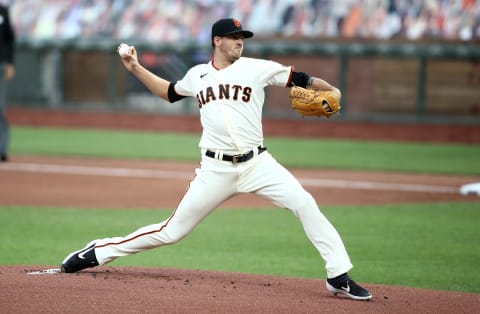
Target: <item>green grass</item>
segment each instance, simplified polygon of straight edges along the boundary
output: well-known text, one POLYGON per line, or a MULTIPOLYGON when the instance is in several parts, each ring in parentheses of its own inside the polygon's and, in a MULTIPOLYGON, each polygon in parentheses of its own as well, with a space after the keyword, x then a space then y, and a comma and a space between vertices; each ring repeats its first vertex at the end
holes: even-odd
MULTIPOLYGON (((480 145, 440 144, 422 143, 358 141, 314 139, 276 138, 266 138, 265 144, 277 159, 286 166, 291 167, 333 168, 342 169, 415 172, 468 175, 480 175, 480 145)), ((199 157, 198 143, 200 138, 199 134, 181 134, 115 131, 83 129, 36 128, 14 127, 12 131, 11 150, 13 154, 55 155, 94 157, 144 159, 168 159, 182 161, 198 161, 199 157)))
MULTIPOLYGON (((418 204, 380 206, 336 206, 322 209, 342 235, 355 267, 351 272, 359 282, 365 282, 480 293, 478 265, 480 258, 480 233, 477 226, 480 219, 480 202, 470 203, 418 204)), ((185 239, 177 244, 119 259, 110 265, 165 267, 203 269, 317 278, 325 278, 324 263, 304 234, 301 225, 292 214, 284 210, 260 209, 220 210, 214 212, 185 239)), ((22 207, 0 207, 0 265, 58 265, 66 254, 95 238, 125 235, 142 226, 161 221, 169 216, 171 210, 77 209, 22 207)), ((335 168, 340 169, 390 171, 479 176, 480 172, 480 145, 471 145, 281 138, 266 138, 265 144, 277 159, 287 167, 335 168)), ((42 155, 195 161, 199 160, 198 134, 181 134, 74 129, 12 127, 11 155, 42 155)))
POLYGON ((199 135, 183 134, 178 134, 142 132, 113 131, 109 130, 79 129, 44 128, 34 128, 14 127, 12 131, 11 150, 13 154, 57 155, 89 157, 124 158, 148 159, 198 160, 200 154, 198 148, 199 135))
MULTIPOLYGON (((365 282, 480 293, 478 265, 480 258, 480 232, 477 225, 480 220, 480 203, 450 203, 446 204, 417 204, 382 206, 339 206, 324 208, 324 212, 341 233, 355 267, 351 272, 358 281, 365 282)), ((280 209, 256 209, 224 210, 220 209, 214 212, 187 237, 179 243, 119 259, 109 265, 188 268, 318 278, 324 278, 324 263, 304 234, 299 222, 291 213, 280 209)), ((99 210, 10 207, 0 207, 0 265, 58 265, 66 254, 95 238, 125 235, 142 226, 159 222, 168 217, 171 211, 145 209, 141 210, 103 209, 99 210)))

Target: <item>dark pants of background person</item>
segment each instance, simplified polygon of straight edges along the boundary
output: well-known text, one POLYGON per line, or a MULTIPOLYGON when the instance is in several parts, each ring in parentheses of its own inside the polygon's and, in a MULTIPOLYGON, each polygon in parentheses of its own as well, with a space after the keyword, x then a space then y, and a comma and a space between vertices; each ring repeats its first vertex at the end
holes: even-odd
POLYGON ((7 81, 5 77, 6 64, 0 63, 0 156, 7 156, 8 152, 9 132, 9 127, 6 115, 6 87, 7 81))

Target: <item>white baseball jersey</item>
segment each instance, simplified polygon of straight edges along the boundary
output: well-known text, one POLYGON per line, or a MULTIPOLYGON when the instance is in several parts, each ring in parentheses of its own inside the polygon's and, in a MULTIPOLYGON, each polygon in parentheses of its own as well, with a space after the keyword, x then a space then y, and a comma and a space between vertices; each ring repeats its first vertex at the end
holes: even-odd
POLYGON ((257 147, 263 144, 263 135, 261 122, 264 99, 264 88, 268 85, 286 86, 291 78, 292 67, 282 65, 276 62, 242 57, 226 68, 219 69, 211 62, 193 67, 186 74, 175 86, 175 92, 179 95, 196 97, 199 103, 203 132, 200 144, 202 155, 200 166, 178 206, 169 218, 159 223, 143 227, 124 237, 107 238, 95 240, 95 252, 98 263, 103 265, 119 257, 136 253, 149 249, 177 242, 183 238, 212 211, 232 196, 242 193, 254 193, 280 207, 289 209, 301 222, 307 236, 324 259, 328 277, 333 278, 348 271, 352 265, 339 234, 319 209, 314 199, 288 170, 279 164, 268 151, 260 151, 257 147), (233 153, 254 152, 253 157, 243 162, 233 163, 220 157, 233 153), (207 149, 215 152, 215 159, 205 153, 207 149))
POLYGON ((291 66, 284 66, 276 62, 258 59, 241 57, 230 66, 224 69, 217 69, 212 62, 195 66, 189 70, 186 74, 175 86, 176 94, 196 97, 199 104, 203 132, 199 146, 206 149, 244 152, 263 144, 263 134, 261 120, 265 94, 263 89, 268 85, 286 86, 293 70, 291 66))

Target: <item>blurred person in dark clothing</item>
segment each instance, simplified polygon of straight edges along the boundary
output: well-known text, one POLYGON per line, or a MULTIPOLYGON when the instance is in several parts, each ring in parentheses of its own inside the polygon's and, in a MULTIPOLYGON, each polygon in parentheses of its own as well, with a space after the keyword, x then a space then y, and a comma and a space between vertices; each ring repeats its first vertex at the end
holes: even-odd
POLYGON ((5 5, 0 3, 0 161, 4 162, 8 161, 8 153, 9 127, 5 112, 6 102, 6 89, 7 81, 13 78, 15 73, 14 60, 14 49, 15 37, 12 25, 11 26, 8 9, 5 5))

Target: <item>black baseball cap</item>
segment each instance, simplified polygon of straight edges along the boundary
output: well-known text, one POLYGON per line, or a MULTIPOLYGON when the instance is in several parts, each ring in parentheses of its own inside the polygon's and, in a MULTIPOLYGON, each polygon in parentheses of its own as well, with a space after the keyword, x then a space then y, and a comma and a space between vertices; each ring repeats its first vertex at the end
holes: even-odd
POLYGON ((219 36, 221 37, 236 34, 241 34, 245 38, 250 38, 254 36, 253 32, 247 30, 243 30, 241 23, 237 19, 231 18, 225 18, 219 20, 214 23, 212 27, 211 35, 212 41, 215 36, 219 36))

